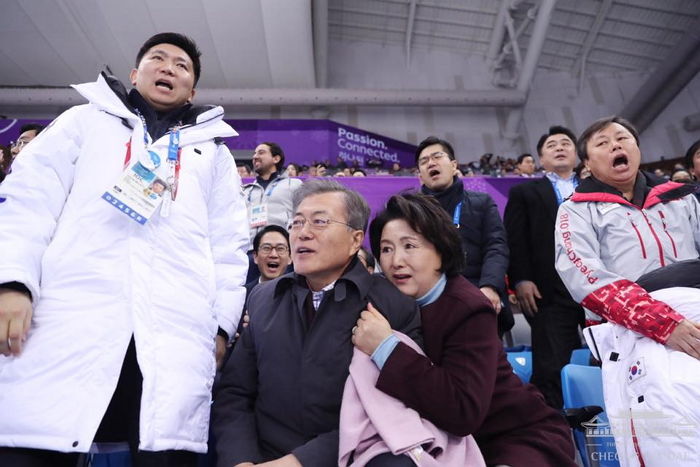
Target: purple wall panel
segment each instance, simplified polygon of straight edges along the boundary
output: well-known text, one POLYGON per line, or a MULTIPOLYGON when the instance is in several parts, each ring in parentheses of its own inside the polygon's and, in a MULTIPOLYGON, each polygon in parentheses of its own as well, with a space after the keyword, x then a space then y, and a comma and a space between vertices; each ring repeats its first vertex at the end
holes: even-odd
MULTIPOLYGON (((251 156, 254 149, 259 143, 266 141, 277 142, 284 149, 287 163, 309 164, 313 161, 329 163, 334 166, 342 158, 350 167, 356 162, 359 167, 368 167, 367 162, 372 159, 381 161, 384 167, 389 168, 393 162, 398 162, 404 167, 414 166, 414 154, 416 146, 366 131, 327 120, 245 120, 225 119, 240 135, 236 137, 225 139, 229 149, 250 150, 251 156)), ((49 124, 49 120, 0 120, 0 144, 6 145, 18 138, 20 128, 24 123, 34 122, 49 124)))

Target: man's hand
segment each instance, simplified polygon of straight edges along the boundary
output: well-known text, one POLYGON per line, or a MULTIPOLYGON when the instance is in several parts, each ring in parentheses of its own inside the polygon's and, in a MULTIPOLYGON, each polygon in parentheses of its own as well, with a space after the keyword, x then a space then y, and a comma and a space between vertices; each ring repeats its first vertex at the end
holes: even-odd
POLYGON ((666 343, 667 346, 675 350, 684 352, 689 355, 697 359, 700 359, 700 323, 696 323, 688 320, 682 320, 670 335, 666 343))
POLYGON ((20 355, 25 340, 31 324, 32 312, 32 303, 30 298, 24 293, 9 289, 0 289, 0 354, 7 356, 13 355, 16 356, 20 355))
POLYGON ((487 298, 491 303, 493 307, 497 314, 500 313, 502 306, 501 299, 497 291, 493 288, 489 286, 485 286, 480 288, 480 290, 487 298))
POLYGON ((226 339, 218 334, 216 337, 216 352, 215 350, 216 366, 217 370, 220 370, 223 364, 223 360, 226 353, 227 345, 226 339))
POLYGON ((516 286, 516 296, 520 305, 520 307, 523 313, 531 317, 539 311, 536 304, 536 299, 541 299, 542 297, 538 288, 534 282, 525 280, 520 282, 516 286))
POLYGON ((363 352, 371 356, 382 341, 392 333, 391 327, 389 323, 379 311, 369 302, 366 310, 362 311, 356 325, 353 329, 352 341, 355 346, 363 352))
POLYGON ((278 459, 260 464, 256 464, 259 466, 268 467, 302 467, 302 465, 296 457, 292 453, 278 459))

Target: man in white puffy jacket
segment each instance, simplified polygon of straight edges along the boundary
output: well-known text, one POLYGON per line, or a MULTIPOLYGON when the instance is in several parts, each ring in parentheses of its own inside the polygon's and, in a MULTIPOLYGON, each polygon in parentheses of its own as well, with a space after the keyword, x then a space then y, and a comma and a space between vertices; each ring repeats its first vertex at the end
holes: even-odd
POLYGON ((247 214, 234 161, 220 138, 237 135, 224 121, 221 107, 196 107, 191 104, 200 71, 199 52, 193 41, 177 33, 161 33, 150 38, 140 50, 130 78, 134 88, 128 93, 117 79, 101 75, 96 82, 73 86, 90 103, 67 110, 27 147, 0 191, 0 336, 0 465, 74 466, 78 453, 90 450, 93 441, 129 441, 135 465, 196 465, 196 453, 207 450, 210 399, 217 355, 223 354, 227 336, 232 336, 244 303, 248 240, 247 214))

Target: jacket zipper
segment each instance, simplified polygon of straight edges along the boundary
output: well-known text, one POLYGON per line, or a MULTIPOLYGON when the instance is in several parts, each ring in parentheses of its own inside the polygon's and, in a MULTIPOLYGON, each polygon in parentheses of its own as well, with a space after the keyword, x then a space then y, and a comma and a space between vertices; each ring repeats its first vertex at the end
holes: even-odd
POLYGON ((662 245, 650 221, 649 220, 645 211, 641 209, 641 211, 648 226, 657 244, 658 248, 660 263, 661 267, 665 267, 665 262, 662 245))
POLYGON ((673 249, 674 257, 678 258, 676 246, 674 241, 672 237, 667 229, 667 226, 665 220, 665 216, 663 212, 664 211, 659 211, 659 213, 664 230, 670 241, 673 249))
POLYGON ((647 258, 645 245, 644 244, 643 240, 639 231, 635 223, 631 218, 631 217, 630 213, 627 213, 629 222, 630 222, 636 233, 641 246, 642 254, 642 258, 645 259, 647 258))

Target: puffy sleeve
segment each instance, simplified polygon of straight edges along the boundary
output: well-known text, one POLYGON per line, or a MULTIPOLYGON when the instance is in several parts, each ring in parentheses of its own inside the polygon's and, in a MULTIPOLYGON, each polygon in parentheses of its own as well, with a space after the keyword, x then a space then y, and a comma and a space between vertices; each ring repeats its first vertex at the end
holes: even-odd
POLYGON ((41 261, 44 253, 53 237, 58 220, 73 184, 76 161, 79 157, 81 144, 81 113, 87 111, 88 106, 75 106, 63 113, 27 145, 13 164, 11 173, 0 186, 0 242, 3 252, 0 262, 0 283, 18 282, 27 287, 36 301, 40 295, 41 261))

